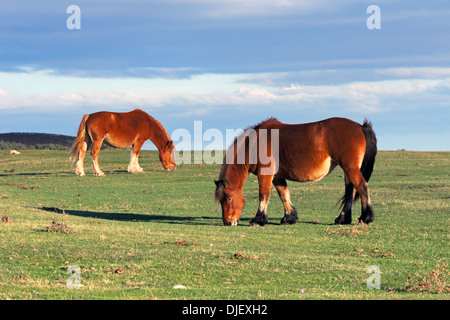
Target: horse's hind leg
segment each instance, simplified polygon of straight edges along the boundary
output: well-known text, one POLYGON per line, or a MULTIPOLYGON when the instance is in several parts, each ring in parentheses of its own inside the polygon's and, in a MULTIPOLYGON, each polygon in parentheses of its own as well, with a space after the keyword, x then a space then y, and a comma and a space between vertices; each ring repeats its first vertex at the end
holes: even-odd
POLYGON ((84 159, 86 155, 88 149, 91 143, 90 137, 86 136, 85 140, 82 145, 80 149, 78 154, 78 158, 76 164, 76 174, 80 176, 85 176, 84 167, 84 159))
POLYGON ((345 193, 343 199, 342 197, 342 202, 343 206, 342 211, 339 216, 335 219, 335 224, 351 224, 352 218, 352 207, 354 200, 356 190, 353 185, 347 177, 345 179, 345 193))
POLYGON ((361 199, 361 203, 362 211, 361 215, 358 220, 362 222, 367 224, 374 221, 374 213, 369 196, 368 187, 367 183, 358 168, 347 172, 347 176, 356 189, 361 199))
POLYGON ((265 175, 258 175, 259 189, 259 207, 257 212, 254 218, 250 222, 250 226, 263 226, 268 223, 267 205, 269 201, 270 195, 271 187, 273 176, 265 175))
POLYGON ((298 216, 297 212, 290 199, 290 195, 288 187, 285 179, 277 178, 273 180, 273 185, 274 185, 283 204, 285 211, 284 217, 282 218, 281 223, 283 225, 294 224, 298 221, 298 216))
POLYGON ((100 169, 98 161, 99 152, 101 148, 102 142, 104 140, 97 140, 93 142, 93 144, 91 152, 92 160, 94 175, 97 176, 104 176, 104 174, 102 170, 100 169))

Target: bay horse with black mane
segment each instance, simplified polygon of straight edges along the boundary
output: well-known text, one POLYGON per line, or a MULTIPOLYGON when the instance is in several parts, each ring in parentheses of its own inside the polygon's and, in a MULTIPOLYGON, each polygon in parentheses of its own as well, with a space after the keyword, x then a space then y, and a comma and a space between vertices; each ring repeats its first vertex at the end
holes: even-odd
POLYGON ((77 136, 70 153, 70 158, 76 161, 76 174, 83 177, 85 174, 83 164, 86 153, 92 143, 92 148, 91 152, 94 176, 103 176, 104 174, 99 166, 98 160, 99 152, 103 142, 111 146, 123 148, 132 146, 130 161, 127 172, 136 173, 144 171, 139 165, 138 160, 140 150, 144 143, 150 139, 159 150, 159 159, 166 170, 171 171, 175 170, 176 166, 174 153, 175 151, 173 142, 163 126, 156 120, 145 112, 139 109, 136 109, 130 112, 120 113, 103 111, 85 115, 83 117, 78 130, 77 136))
POLYGON ((326 176, 338 165, 343 169, 345 177, 345 193, 341 200, 343 210, 335 220, 335 224, 350 224, 352 220, 351 216, 352 206, 357 197, 361 198, 362 211, 359 221, 367 224, 374 221, 374 215, 368 191, 368 182, 373 171, 377 149, 377 140, 371 124, 367 119, 362 125, 345 118, 332 118, 316 122, 303 124, 283 124, 273 117, 247 130, 235 140, 228 150, 220 171, 219 178, 216 182, 215 200, 222 206, 223 225, 237 225, 245 202, 243 194, 244 183, 250 173, 257 175, 259 186, 259 207, 255 216, 250 222, 251 226, 268 224, 267 208, 272 183, 274 185, 284 206, 284 215, 280 224, 295 224, 298 219, 296 208, 292 204, 286 180, 302 182, 317 181, 326 176))

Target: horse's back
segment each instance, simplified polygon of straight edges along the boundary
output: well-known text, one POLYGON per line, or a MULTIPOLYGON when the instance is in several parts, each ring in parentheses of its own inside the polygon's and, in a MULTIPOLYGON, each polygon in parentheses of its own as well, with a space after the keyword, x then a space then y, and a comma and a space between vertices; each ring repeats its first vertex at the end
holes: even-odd
POLYGON ((105 139, 106 142, 116 147, 127 147, 133 144, 137 139, 139 134, 147 134, 148 128, 148 114, 138 108, 129 112, 117 112, 101 111, 90 114, 87 123, 87 128, 90 136, 94 139, 105 139))
POLYGON ((277 176, 296 181, 316 181, 321 179, 332 171, 338 163, 340 166, 347 158, 356 156, 358 163, 362 161, 364 155, 365 145, 364 135, 361 129, 361 125, 348 119, 342 118, 330 118, 321 121, 302 124, 293 124, 273 123, 270 128, 279 130, 279 168, 277 176))
POLYGON ((131 122, 142 121, 148 118, 149 116, 147 113, 139 109, 134 110, 129 112, 119 112, 101 111, 89 114, 89 121, 91 122, 95 121, 98 122, 102 122, 106 124, 115 124, 117 123, 123 125, 131 122))
POLYGON ((293 149, 304 154, 305 153, 319 152, 326 153, 332 157, 337 156, 334 160, 338 161, 339 155, 343 149, 359 149, 362 145, 365 149, 365 138, 360 124, 351 120, 344 118, 331 118, 320 121, 302 124, 285 124, 281 123, 273 125, 272 128, 279 129, 280 148, 293 149))

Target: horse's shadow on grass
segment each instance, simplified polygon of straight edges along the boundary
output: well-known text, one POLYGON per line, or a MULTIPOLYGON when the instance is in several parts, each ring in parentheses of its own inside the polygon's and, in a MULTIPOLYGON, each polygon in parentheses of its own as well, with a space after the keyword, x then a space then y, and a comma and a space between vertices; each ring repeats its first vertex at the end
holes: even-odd
MULTIPOLYGON (((222 226, 222 221, 221 217, 205 216, 176 216, 156 214, 146 214, 107 212, 101 212, 81 210, 62 209, 57 207, 35 207, 35 209, 53 213, 64 214, 71 216, 77 216, 85 218, 100 219, 129 222, 150 222, 174 224, 193 225, 201 225, 222 226)), ((239 226, 248 228, 251 217, 240 218, 239 226)), ((332 223, 324 223, 305 221, 298 221, 298 223, 320 225, 332 225, 332 223)), ((274 218, 270 220, 267 225, 280 225, 279 220, 274 218)))
POLYGON ((150 214, 122 213, 99 212, 93 211, 79 210, 63 209, 56 207, 37 207, 36 209, 59 214, 66 214, 70 216, 77 216, 86 218, 101 219, 130 222, 146 222, 167 223, 176 224, 209 225, 221 225, 221 220, 219 217, 201 216, 178 216, 150 214))
MULTIPOLYGON (((41 176, 52 175, 56 173, 50 173, 46 172, 42 173, 19 173, 14 172, 10 173, 0 174, 0 177, 4 177, 19 176, 41 176)), ((59 172, 61 173, 68 174, 68 172, 59 172)), ((5 171, 6 173, 6 170, 5 171)))

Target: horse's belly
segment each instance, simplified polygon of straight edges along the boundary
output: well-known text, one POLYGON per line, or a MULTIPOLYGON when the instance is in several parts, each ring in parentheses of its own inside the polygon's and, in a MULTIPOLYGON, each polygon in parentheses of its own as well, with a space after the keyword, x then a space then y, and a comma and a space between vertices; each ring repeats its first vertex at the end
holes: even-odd
POLYGON ((307 164, 300 165, 297 169, 293 170, 286 170, 288 176, 286 178, 289 180, 304 182, 318 181, 325 177, 333 171, 338 164, 329 157, 324 160, 319 162, 312 161, 307 164))
POLYGON ((113 147, 124 148, 131 146, 134 142, 134 139, 130 139, 130 137, 122 137, 109 134, 107 134, 104 139, 106 143, 112 145, 113 147))
POLYGON ((316 171, 311 173, 310 179, 312 179, 308 181, 316 181, 320 180, 331 173, 335 168, 338 164, 330 158, 327 158, 322 164, 322 165, 317 167, 316 171))

